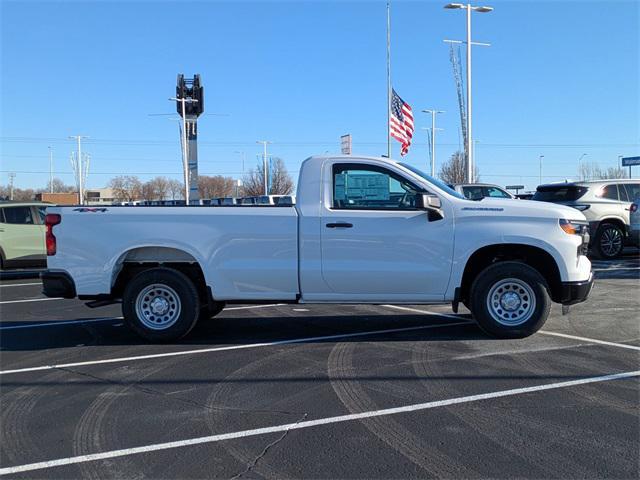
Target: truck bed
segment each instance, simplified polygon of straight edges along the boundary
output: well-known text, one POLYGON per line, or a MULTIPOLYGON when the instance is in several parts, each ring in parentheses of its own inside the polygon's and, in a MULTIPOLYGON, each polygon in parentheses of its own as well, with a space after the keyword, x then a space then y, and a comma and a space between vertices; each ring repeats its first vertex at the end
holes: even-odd
POLYGON ((46 212, 62 214, 62 223, 54 228, 58 248, 57 255, 48 257, 48 269, 64 268, 75 278, 79 295, 96 295, 109 291, 119 266, 126 262, 153 261, 165 262, 197 262, 202 268, 206 282, 217 300, 236 299, 256 300, 267 299, 294 300, 298 294, 298 216, 295 206, 232 206, 200 207, 109 206, 105 207, 51 207, 46 212))

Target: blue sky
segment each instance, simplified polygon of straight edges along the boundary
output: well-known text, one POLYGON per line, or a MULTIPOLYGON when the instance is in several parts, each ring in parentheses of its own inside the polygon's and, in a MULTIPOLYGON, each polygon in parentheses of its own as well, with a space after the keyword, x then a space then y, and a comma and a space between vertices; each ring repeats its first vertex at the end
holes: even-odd
MULTIPOLYGON (((83 148, 92 155, 89 187, 102 187, 114 174, 138 174, 143 180, 162 173, 181 179, 179 138, 176 121, 148 114, 176 111, 167 99, 175 94, 176 73, 201 74, 204 85, 206 112, 229 114, 225 116, 206 115, 199 120, 199 153, 201 174, 241 175, 240 151, 245 152, 247 169, 255 163, 261 147, 254 142, 263 139, 274 141, 269 152, 284 159, 294 176, 302 160, 313 154, 339 151, 339 135, 352 133, 355 153, 379 155, 386 152, 386 9, 384 1, 328 2, 236 2, 100 1, 41 2, 3 0, 1 15, 1 73, 2 109, 0 183, 7 184, 9 171, 17 172, 15 185, 22 187, 45 186, 48 176, 48 146, 53 146, 56 176, 72 184, 69 154, 75 148, 68 135, 90 135, 83 148)), ((512 0, 488 2, 496 9, 489 14, 473 14, 474 41, 490 42, 493 46, 473 48, 473 113, 477 160, 482 180, 500 184, 523 183, 532 189, 538 182, 538 156, 544 155, 544 182, 575 177, 580 155, 605 167, 616 165, 618 155, 640 155, 639 38, 640 1, 549 1, 529 2, 512 0)), ((459 115, 446 38, 462 38, 465 34, 464 11, 443 10, 443 1, 393 1, 392 6, 392 73, 394 89, 413 107, 417 130, 407 161, 426 170, 428 155, 425 130, 431 119, 419 110, 433 107, 447 111, 438 117, 438 164, 459 148, 459 115)), ((394 143, 393 157, 399 158, 399 143, 394 143)))

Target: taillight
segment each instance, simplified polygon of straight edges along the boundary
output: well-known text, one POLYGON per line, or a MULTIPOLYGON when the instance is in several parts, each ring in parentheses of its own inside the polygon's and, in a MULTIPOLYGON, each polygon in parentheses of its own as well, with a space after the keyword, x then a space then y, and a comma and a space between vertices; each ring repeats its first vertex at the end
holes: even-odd
POLYGON ((45 238, 46 242, 46 250, 48 256, 52 256, 56 254, 56 238, 52 231, 53 227, 61 222, 61 215, 57 214, 46 214, 45 218, 46 234, 45 238))
POLYGON ((638 204, 634 203, 630 205, 630 211, 631 213, 635 213, 638 209, 638 204))

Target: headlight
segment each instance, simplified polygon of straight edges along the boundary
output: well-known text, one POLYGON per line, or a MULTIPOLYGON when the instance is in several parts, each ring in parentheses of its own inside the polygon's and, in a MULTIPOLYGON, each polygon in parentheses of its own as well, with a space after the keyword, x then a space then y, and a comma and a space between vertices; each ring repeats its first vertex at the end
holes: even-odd
POLYGON ((588 233, 588 222, 580 220, 574 220, 560 219, 559 224, 560 228, 568 234, 583 235, 588 233))

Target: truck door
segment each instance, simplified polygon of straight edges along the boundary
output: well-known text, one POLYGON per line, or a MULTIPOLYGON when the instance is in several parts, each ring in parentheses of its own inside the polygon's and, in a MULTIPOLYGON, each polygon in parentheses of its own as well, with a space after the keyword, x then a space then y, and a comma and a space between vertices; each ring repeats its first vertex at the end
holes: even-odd
POLYGON ((430 220, 429 212, 415 208, 415 195, 422 190, 410 180, 386 167, 364 163, 336 163, 331 166, 331 185, 325 184, 321 224, 321 236, 322 276, 329 290, 331 299, 338 300, 343 296, 346 301, 412 301, 443 300, 450 276, 453 249, 453 218, 446 211, 449 207, 444 205, 445 217, 430 220))

